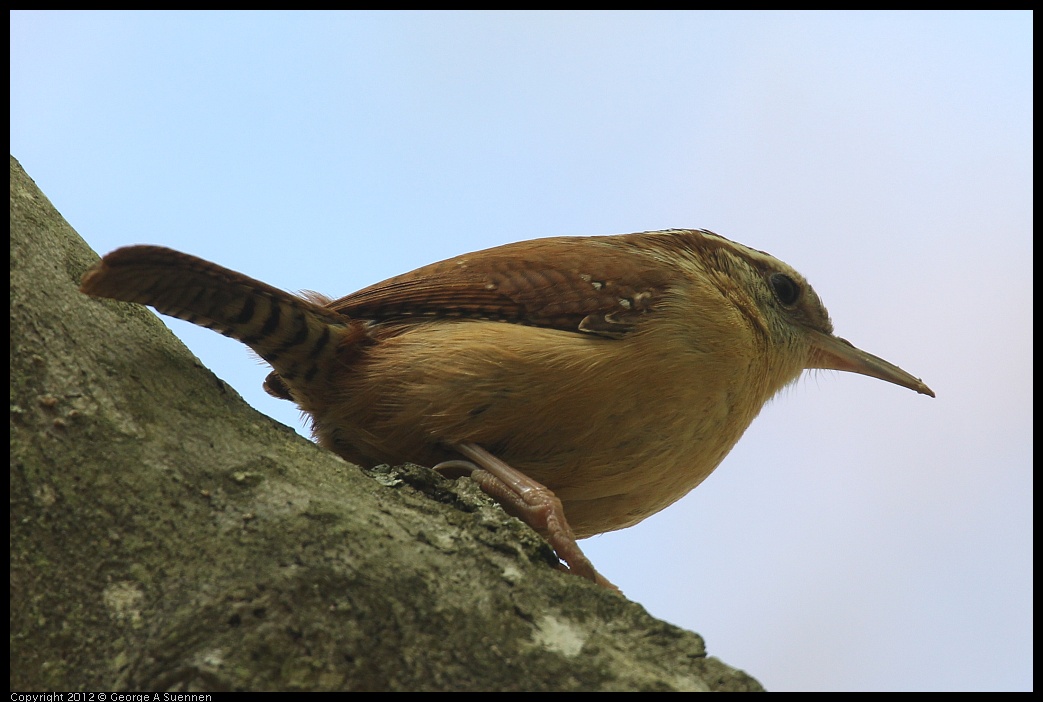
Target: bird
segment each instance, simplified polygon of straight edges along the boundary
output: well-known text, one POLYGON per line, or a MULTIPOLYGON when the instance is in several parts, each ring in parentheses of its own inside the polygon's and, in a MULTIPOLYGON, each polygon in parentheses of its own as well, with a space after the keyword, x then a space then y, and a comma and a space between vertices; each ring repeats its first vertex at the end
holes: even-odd
POLYGON ((703 229, 675 229, 614 235, 536 238, 469 253, 421 267, 334 300, 315 293, 292 294, 195 256, 159 246, 135 245, 111 251, 84 274, 80 291, 92 296, 149 305, 162 313, 207 327, 244 343, 273 368, 263 384, 268 394, 294 402, 309 416, 316 443, 361 466, 408 462, 431 466, 448 476, 466 476, 546 539, 559 558, 558 568, 615 590, 583 553, 576 540, 631 526, 664 509, 700 484, 725 458, 766 403, 808 369, 829 369, 871 376, 934 398, 934 392, 917 377, 835 335, 826 307, 801 274, 775 257, 703 229))

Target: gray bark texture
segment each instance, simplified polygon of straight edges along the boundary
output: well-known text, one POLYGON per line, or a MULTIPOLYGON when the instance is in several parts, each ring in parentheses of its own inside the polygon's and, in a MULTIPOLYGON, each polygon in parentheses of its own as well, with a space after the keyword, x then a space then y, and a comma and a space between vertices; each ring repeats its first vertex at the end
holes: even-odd
POLYGON ((657 620, 625 597, 555 570, 549 546, 484 496, 467 479, 450 480, 417 465, 359 469, 255 411, 200 363, 145 307, 88 298, 77 291, 80 276, 97 258, 12 157, 10 183, 11 275, 10 688, 24 691, 433 690, 760 690, 755 679, 707 655, 700 636, 657 620))

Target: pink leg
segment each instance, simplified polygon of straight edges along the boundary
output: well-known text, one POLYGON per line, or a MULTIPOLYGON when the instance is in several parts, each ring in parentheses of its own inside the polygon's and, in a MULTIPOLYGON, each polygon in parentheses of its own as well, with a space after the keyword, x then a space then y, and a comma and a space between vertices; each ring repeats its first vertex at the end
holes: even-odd
POLYGON ((509 513, 525 522, 547 540, 555 552, 571 573, 584 577, 604 587, 619 591, 614 585, 598 573, 579 547, 565 517, 561 502, 551 490, 520 472, 476 444, 466 443, 453 447, 470 460, 466 461, 447 461, 434 467, 438 470, 469 473, 483 491, 498 501, 509 513))

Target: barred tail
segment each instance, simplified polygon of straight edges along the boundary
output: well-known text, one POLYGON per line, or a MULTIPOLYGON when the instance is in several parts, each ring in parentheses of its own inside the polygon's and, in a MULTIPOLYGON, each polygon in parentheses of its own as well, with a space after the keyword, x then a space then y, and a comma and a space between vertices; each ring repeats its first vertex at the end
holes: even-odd
POLYGON ((345 335, 353 335, 351 320, 324 307, 194 256, 158 246, 131 246, 112 251, 83 276, 80 290, 89 295, 149 305, 163 313, 214 330, 243 342, 269 363, 288 386, 302 388, 318 380, 322 369, 335 367, 330 358, 345 335))

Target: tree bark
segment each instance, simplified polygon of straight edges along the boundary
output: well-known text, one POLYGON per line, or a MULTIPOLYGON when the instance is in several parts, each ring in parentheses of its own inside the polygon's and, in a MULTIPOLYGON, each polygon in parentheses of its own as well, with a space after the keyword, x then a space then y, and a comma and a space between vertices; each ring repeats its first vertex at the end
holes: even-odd
POLYGON ((760 690, 756 680, 706 655, 701 637, 651 618, 639 604, 552 568, 553 554, 541 539, 486 498, 466 479, 451 481, 417 465, 364 470, 324 451, 246 405, 236 393, 199 363, 150 312, 140 306, 88 298, 76 290, 81 275, 97 258, 11 157, 11 421, 10 520, 11 690, 68 691, 374 690, 760 690))

